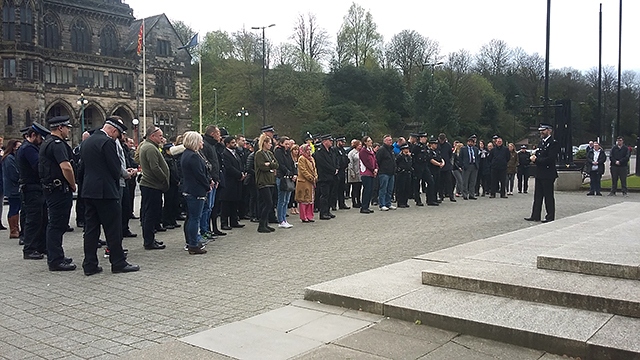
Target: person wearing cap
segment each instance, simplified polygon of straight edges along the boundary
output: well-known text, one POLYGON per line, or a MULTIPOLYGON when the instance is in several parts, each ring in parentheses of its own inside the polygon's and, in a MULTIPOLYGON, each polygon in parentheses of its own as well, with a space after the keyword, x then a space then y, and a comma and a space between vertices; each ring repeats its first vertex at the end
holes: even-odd
POLYGON ((140 165, 142 169, 142 177, 140 183, 140 189, 142 197, 141 204, 141 212, 143 240, 143 245, 146 250, 161 250, 167 246, 155 240, 155 230, 157 225, 161 223, 162 207, 162 194, 169 189, 169 168, 158 147, 164 142, 163 130, 153 125, 147 129, 146 138, 140 145, 136 160, 140 165))
POLYGON ((98 261, 97 252, 101 226, 104 231, 109 253, 109 258, 112 273, 120 273, 138 271, 139 266, 128 263, 122 245, 122 207, 121 202, 124 182, 123 178, 128 178, 134 175, 133 169, 126 169, 122 149, 118 150, 117 139, 126 131, 126 127, 120 118, 116 116, 110 116, 102 127, 82 143, 80 155, 83 164, 82 177, 83 188, 81 194, 85 202, 84 257, 82 265, 85 275, 90 276, 99 273, 103 270, 98 261))
POLYGON ((318 201, 319 214, 321 220, 329 220, 335 217, 330 211, 331 186, 335 183, 339 168, 338 160, 331 148, 332 144, 332 139, 331 135, 325 135, 321 137, 322 142, 313 155, 317 166, 318 178, 317 187, 319 192, 318 201))
POLYGON ((448 196, 451 202, 456 202, 454 194, 452 177, 453 163, 452 165, 453 148, 450 142, 449 144, 446 134, 440 133, 438 136, 438 149, 445 165, 440 170, 439 180, 437 184, 440 195, 440 198, 443 199, 448 196))
POLYGON ((413 161, 411 155, 409 144, 405 143, 400 146, 400 151, 395 160, 396 166, 396 170, 395 174, 396 178, 396 189, 397 203, 399 208, 409 208, 408 201, 412 191, 411 185, 413 161))
MULTIPOLYGON (((429 140, 429 169, 432 175, 433 179, 433 187, 436 194, 436 198, 435 203, 437 204, 443 202, 443 197, 438 197, 438 190, 439 190, 437 186, 440 182, 441 169, 446 165, 440 153, 439 145, 439 141, 437 137, 431 136, 429 140)), ((434 206, 432 201, 432 205, 428 203, 428 205, 434 206)))
POLYGON ((351 208, 345 204, 346 173, 349 163, 348 153, 345 151, 346 139, 344 136, 336 137, 336 143, 332 150, 335 151, 335 155, 338 160, 339 169, 335 185, 335 189, 332 193, 331 207, 335 208, 337 201, 337 208, 343 210, 347 210, 351 208))
POLYGON ((43 191, 38 171, 39 155, 40 146, 50 131, 43 126, 37 123, 33 123, 27 131, 24 142, 17 152, 16 160, 20 175, 21 210, 25 217, 25 224, 23 228, 23 258, 27 260, 38 260, 43 259, 46 252, 46 238, 45 231, 47 222, 46 207, 44 200, 43 191))
POLYGON ((489 153, 489 158, 491 173, 491 193, 490 198, 495 198, 497 193, 499 192, 501 198, 507 198, 506 192, 507 188, 507 167, 511 155, 508 148, 503 145, 503 139, 499 137, 494 142, 495 146, 489 153))
POLYGON ((520 150, 517 155, 518 157, 517 175, 518 179, 518 193, 528 193, 529 168, 531 162, 529 153, 527 151, 527 145, 521 145, 520 150))
POLYGON ((610 170, 612 181, 612 187, 609 196, 615 196, 618 188, 618 179, 620 179, 621 188, 623 196, 627 196, 627 171, 630 154, 629 148, 624 145, 624 140, 622 136, 618 136, 616 140, 616 146, 613 147, 610 152, 610 170))
POLYGON ((467 139, 467 145, 462 147, 459 154, 462 166, 462 195, 464 200, 469 200, 467 199, 476 200, 477 199, 475 195, 476 181, 478 178, 479 162, 480 156, 479 150, 475 145, 475 138, 472 136, 467 139))
POLYGON ((417 135, 419 142, 414 145, 411 149, 414 171, 412 181, 413 197, 417 206, 424 206, 421 200, 420 189, 421 188, 420 184, 421 180, 425 186, 426 184, 426 202, 433 207, 438 205, 434 179, 430 169, 431 156, 431 152, 428 145, 428 137, 426 133, 421 133, 417 135))
POLYGON ((586 194, 590 196, 592 195, 602 196, 601 191, 601 179, 604 172, 606 159, 606 154, 602 150, 598 142, 593 142, 593 150, 588 152, 587 153, 587 159, 586 166, 589 173, 590 181, 590 191, 586 194))
POLYGON ((541 221, 542 204, 544 200, 546 211, 546 217, 541 222, 549 222, 555 220, 554 182, 558 176, 556 166, 556 160, 560 149, 560 145, 552 136, 552 127, 547 124, 540 124, 539 130, 541 139, 535 154, 530 157, 531 161, 536 165, 536 169, 534 199, 531 216, 524 219, 528 221, 541 221))
POLYGON ((65 257, 64 251, 62 246, 63 236, 68 227, 71 209, 73 204, 73 194, 76 190, 74 171, 70 161, 72 157, 72 150, 66 141, 69 135, 71 126, 69 116, 58 116, 47 120, 51 134, 40 147, 38 168, 47 206, 49 220, 46 231, 47 257, 48 266, 50 271, 72 271, 76 269, 76 265, 72 263, 70 259, 65 257))

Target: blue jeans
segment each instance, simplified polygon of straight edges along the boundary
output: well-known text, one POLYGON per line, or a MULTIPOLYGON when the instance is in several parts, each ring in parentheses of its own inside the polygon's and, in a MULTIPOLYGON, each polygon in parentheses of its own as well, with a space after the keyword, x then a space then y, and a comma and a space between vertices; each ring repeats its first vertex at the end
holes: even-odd
POLYGON ((395 180, 394 175, 382 174, 378 174, 379 184, 379 196, 378 203, 379 207, 384 207, 382 206, 391 207, 391 199, 393 194, 394 186, 394 182, 395 180))
POLYGON ((285 222, 286 218, 287 210, 291 195, 292 192, 280 190, 280 186, 281 180, 280 178, 276 178, 276 186, 278 190, 277 213, 277 219, 279 223, 285 222))
POLYGON ((374 178, 370 176, 361 175, 363 190, 361 202, 361 211, 364 210, 368 210, 371 200, 373 185, 374 178))
POLYGON ((211 212, 213 207, 215 203, 216 187, 207 194, 202 212, 200 219, 199 225, 200 229, 200 233, 203 234, 210 231, 209 225, 211 212))
POLYGON ((199 198, 186 193, 185 198, 187 206, 187 217, 184 227, 185 236, 187 244, 191 247, 197 247, 200 241, 199 228, 203 212, 208 196, 199 198))

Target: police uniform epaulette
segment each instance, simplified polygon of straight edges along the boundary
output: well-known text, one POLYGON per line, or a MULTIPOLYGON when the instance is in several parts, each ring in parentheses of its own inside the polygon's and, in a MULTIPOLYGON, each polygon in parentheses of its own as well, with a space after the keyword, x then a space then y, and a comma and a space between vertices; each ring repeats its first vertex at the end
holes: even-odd
POLYGON ((61 143, 63 141, 59 139, 55 139, 54 142, 59 143, 61 143))

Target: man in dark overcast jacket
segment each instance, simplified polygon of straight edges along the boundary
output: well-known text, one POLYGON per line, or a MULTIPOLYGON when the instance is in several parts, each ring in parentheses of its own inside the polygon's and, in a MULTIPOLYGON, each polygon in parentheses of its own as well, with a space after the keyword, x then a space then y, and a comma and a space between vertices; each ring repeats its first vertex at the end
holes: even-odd
POLYGON ((510 158, 510 153, 507 147, 503 146, 503 139, 499 137, 495 141, 496 146, 491 151, 489 155, 491 166, 491 179, 492 183, 491 190, 491 198, 495 198, 496 194, 499 190, 501 198, 507 198, 506 194, 507 164, 510 158))

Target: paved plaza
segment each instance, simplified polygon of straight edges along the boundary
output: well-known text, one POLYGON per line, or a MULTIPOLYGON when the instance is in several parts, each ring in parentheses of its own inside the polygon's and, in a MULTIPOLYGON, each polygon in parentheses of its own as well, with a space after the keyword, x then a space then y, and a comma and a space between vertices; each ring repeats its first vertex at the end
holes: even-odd
MULTIPOLYGON (((88 359, 105 359, 140 353, 138 349, 162 355, 166 347, 177 346, 175 340, 271 311, 300 300, 308 286, 405 260, 414 256, 535 225, 523 220, 530 213, 532 194, 517 194, 507 199, 491 199, 484 197, 476 201, 445 202, 438 208, 420 207, 363 215, 354 210, 339 210, 335 220, 303 224, 291 217, 292 228, 265 235, 256 232, 257 225, 246 222, 247 227, 237 230, 207 246, 208 255, 191 256, 181 249, 185 243, 181 228, 157 235, 167 246, 167 250, 149 251, 142 249, 142 238, 125 239, 130 261, 141 266, 141 272, 111 275, 107 259, 101 258, 105 273, 87 277, 79 270, 69 273, 49 272, 45 261, 24 261, 16 240, 2 239, 0 245, 0 357, 8 359, 88 359)), ((558 219, 626 201, 640 201, 640 194, 632 194, 628 197, 589 197, 576 193, 556 193, 558 219)), ((77 230, 65 236, 65 251, 79 265, 82 260, 82 233, 77 230)), ((141 234, 138 220, 131 220, 132 231, 141 234)), ((211 358, 222 358, 211 354, 211 358)))

